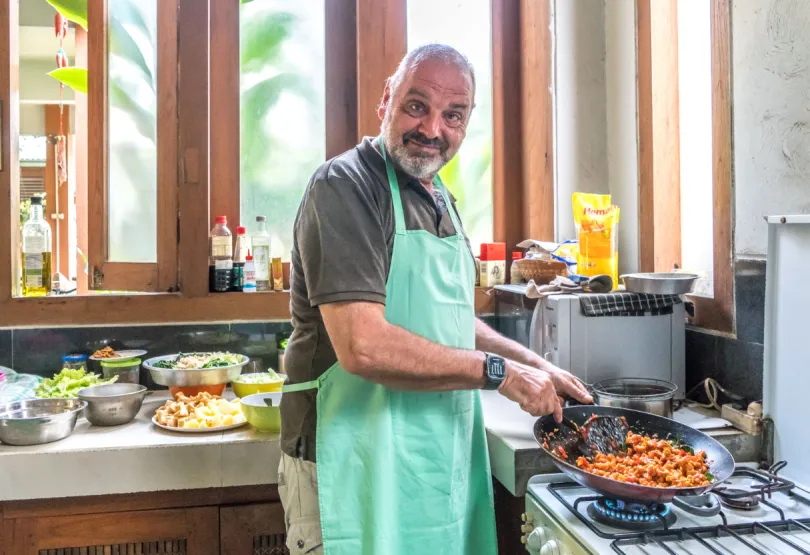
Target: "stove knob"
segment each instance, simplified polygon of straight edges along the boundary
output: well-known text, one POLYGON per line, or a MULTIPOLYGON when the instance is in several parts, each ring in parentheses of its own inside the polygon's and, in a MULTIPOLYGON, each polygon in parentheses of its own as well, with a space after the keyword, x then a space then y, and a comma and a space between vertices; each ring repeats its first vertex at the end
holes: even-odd
POLYGON ((549 529, 542 526, 536 528, 528 535, 526 543, 528 549, 533 552, 537 552, 541 550, 544 545, 551 539, 551 533, 549 529))
POLYGON ((521 516, 521 521, 530 524, 534 521, 534 516, 530 513, 523 513, 521 516))
POLYGON ((555 540, 551 540, 546 543, 540 550, 540 555, 569 555, 569 552, 567 551, 562 543, 555 540))
POLYGON ((521 526, 521 530, 524 534, 532 532, 534 528, 531 524, 525 524, 521 526))

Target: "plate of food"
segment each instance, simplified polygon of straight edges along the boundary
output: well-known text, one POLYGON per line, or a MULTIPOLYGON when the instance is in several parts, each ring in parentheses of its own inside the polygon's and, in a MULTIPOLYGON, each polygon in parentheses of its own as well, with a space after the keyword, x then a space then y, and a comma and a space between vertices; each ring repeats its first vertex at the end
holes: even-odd
POLYGON ((151 358, 145 361, 143 365, 149 370, 153 381, 158 384, 166 386, 182 387, 197 386, 210 386, 230 383, 240 375, 244 366, 249 362, 249 358, 245 355, 226 352, 194 352, 192 353, 182 353, 151 358))
POLYGON ((242 426, 247 423, 238 400, 229 401, 221 397, 202 392, 192 397, 188 397, 181 394, 175 399, 167 401, 164 405, 157 409, 152 421, 156 426, 173 432, 190 433, 200 433, 224 431, 242 426))
POLYGON ((142 357, 148 352, 144 350, 137 350, 133 349, 127 350, 119 350, 117 351, 108 346, 105 347, 94 352, 90 359, 94 361, 101 361, 114 359, 115 360, 124 360, 142 357))

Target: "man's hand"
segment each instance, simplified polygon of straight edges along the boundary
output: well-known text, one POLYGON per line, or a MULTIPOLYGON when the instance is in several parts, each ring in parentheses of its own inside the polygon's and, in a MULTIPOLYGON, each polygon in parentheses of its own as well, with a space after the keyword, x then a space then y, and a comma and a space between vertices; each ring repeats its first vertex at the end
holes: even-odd
POLYGON ((506 376, 499 389, 501 394, 520 405, 521 409, 535 416, 554 415, 555 421, 560 422, 562 417, 563 396, 572 397, 583 403, 589 403, 594 401, 585 387, 573 375, 550 364, 541 369, 536 368, 513 361, 507 359, 506 376))
POLYGON ((506 360, 506 376, 499 389, 500 393, 509 399, 519 404, 522 410, 534 416, 541 416, 552 414, 557 422, 562 421, 562 407, 550 373, 510 360, 506 360))
POLYGON ((549 363, 545 363, 539 370, 547 372, 550 376, 559 395, 569 397, 586 404, 593 403, 593 399, 584 384, 570 373, 555 366, 549 363))

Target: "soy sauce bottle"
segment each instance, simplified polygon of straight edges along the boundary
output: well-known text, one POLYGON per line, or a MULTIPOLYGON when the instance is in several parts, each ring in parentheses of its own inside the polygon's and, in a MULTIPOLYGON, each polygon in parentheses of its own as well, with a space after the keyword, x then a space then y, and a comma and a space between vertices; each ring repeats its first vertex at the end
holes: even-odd
POLYGON ((215 220, 216 224, 209 235, 209 292, 227 292, 231 288, 233 279, 233 244, 232 235, 227 226, 227 216, 219 216, 215 220))

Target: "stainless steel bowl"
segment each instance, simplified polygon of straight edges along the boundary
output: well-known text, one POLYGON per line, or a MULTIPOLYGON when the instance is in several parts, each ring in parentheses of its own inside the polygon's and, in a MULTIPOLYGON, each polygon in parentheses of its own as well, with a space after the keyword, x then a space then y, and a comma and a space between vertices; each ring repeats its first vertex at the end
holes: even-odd
POLYGON ((147 392, 147 388, 141 385, 128 383, 115 383, 94 386, 82 389, 78 393, 79 399, 86 402, 85 416, 91 424, 99 426, 112 426, 125 424, 133 420, 139 412, 147 392))
POLYGON ((669 294, 673 295, 688 294, 692 292, 695 284, 699 276, 694 274, 682 273, 639 273, 624 275, 620 278, 624 284, 626 291, 635 293, 646 294, 669 294))
POLYGON ((158 368, 153 365, 164 360, 172 361, 178 358, 178 354, 151 358, 142 364, 149 370, 152 380, 159 385, 179 387, 202 386, 210 386, 230 383, 240 375, 244 366, 249 362, 249 358, 243 355, 242 362, 231 366, 208 369, 186 370, 158 368))
POLYGON ((672 419, 673 412, 672 408, 673 400, 678 388, 672 383, 661 380, 642 378, 616 378, 597 382, 590 389, 597 405, 603 406, 636 410, 672 419))
POLYGON ((53 442, 63 439, 72 433, 79 415, 88 404, 80 399, 33 399, 6 404, 0 407, 0 442, 11 445, 35 445, 53 442))

